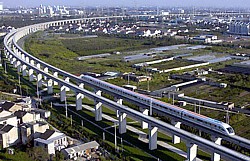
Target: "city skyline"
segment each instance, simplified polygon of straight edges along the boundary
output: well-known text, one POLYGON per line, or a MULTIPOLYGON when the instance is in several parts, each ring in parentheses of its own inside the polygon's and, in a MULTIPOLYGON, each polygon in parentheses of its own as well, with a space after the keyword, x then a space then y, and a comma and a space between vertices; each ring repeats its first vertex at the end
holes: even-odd
POLYGON ((112 6, 110 7, 117 6, 126 6, 130 7, 149 6, 159 6, 166 7, 171 6, 188 7, 192 6, 203 7, 225 7, 229 8, 234 7, 238 8, 242 7, 246 8, 246 6, 250 6, 250 1, 248 0, 237 0, 239 1, 231 0, 222 0, 218 1, 214 0, 207 1, 195 0, 187 0, 184 2, 181 0, 171 1, 159 0, 153 1, 149 1, 145 2, 144 0, 123 0, 119 1, 113 0, 109 0, 105 1, 99 0, 90 1, 86 0, 73 0, 69 1, 65 0, 58 1, 52 0, 38 0, 34 2, 35 1, 27 0, 1 0, 3 3, 5 7, 15 7, 19 6, 28 7, 35 7, 41 5, 39 4, 48 5, 56 5, 77 6, 112 6))

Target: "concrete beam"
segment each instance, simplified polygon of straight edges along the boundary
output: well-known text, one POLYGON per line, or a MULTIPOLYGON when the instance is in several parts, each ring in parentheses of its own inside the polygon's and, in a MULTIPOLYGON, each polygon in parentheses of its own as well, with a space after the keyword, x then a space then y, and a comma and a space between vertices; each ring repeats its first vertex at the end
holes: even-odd
POLYGON ((156 127, 154 127, 150 125, 149 128, 149 148, 150 150, 154 150, 157 149, 157 134, 158 128, 156 127))
POLYGON ((126 127, 127 121, 126 120, 127 114, 125 113, 119 113, 119 133, 121 134, 126 133, 126 127))
MULTIPOLYGON (((148 116, 149 112, 149 110, 145 108, 140 108, 140 110, 143 114, 148 116)), ((143 121, 141 121, 141 128, 143 129, 147 129, 148 127, 148 123, 143 121)))
MULTIPOLYGON (((95 109, 95 121, 101 121, 102 119, 102 103, 95 100, 94 99, 95 109)), ((98 90, 95 91, 96 95, 102 96, 101 95, 102 91, 98 90)))
MULTIPOLYGON (((211 135, 211 139, 214 143, 215 141, 215 144, 221 145, 221 140, 223 139, 218 137, 212 136, 211 135)), ((211 161, 220 161, 220 155, 216 153, 212 153, 211 157, 211 161)))
MULTIPOLYGON (((173 144, 177 144, 181 142, 181 138, 175 135, 172 135, 172 142, 173 144)), ((172 120, 171 119, 171 124, 177 128, 181 129, 180 128, 181 122, 176 121, 172 120)))
POLYGON ((187 151, 187 160, 190 161, 196 161, 197 153, 197 147, 199 147, 195 144, 188 142, 186 143, 187 151))
POLYGON ((66 97, 66 87, 65 86, 61 86, 60 89, 60 100, 61 102, 65 101, 66 97))
POLYGON ((51 79, 50 78, 47 82, 47 90, 48 94, 53 94, 53 80, 51 79))

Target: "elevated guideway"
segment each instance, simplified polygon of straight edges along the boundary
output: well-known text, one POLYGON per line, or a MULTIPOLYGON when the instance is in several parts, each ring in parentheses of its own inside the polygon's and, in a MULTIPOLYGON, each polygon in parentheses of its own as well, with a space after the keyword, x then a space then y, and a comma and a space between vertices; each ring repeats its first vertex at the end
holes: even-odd
MULTIPOLYGON (((64 21, 59 21, 40 24, 30 26, 26 27, 13 31, 6 36, 4 40, 5 50, 5 55, 10 61, 18 70, 18 72, 23 72, 23 75, 35 76, 33 72, 36 72, 37 82, 42 86, 41 82, 43 78, 48 84, 48 92, 53 94, 53 82, 59 84, 61 88, 60 96, 62 101, 66 98, 66 91, 73 90, 76 94, 76 101, 77 109, 80 110, 81 104, 81 99, 86 96, 94 100, 96 104, 95 105, 96 121, 101 121, 101 105, 103 104, 114 109, 118 111, 119 123, 119 129, 120 133, 125 133, 127 129, 123 127, 126 125, 126 114, 141 121, 148 124, 149 132, 149 148, 152 150, 157 148, 156 141, 157 143, 157 133, 158 129, 172 133, 173 135, 181 138, 186 141, 190 156, 189 159, 196 157, 197 146, 201 146, 203 148, 208 149, 214 154, 219 154, 233 160, 248 160, 249 158, 237 152, 228 154, 229 151, 232 152, 234 151, 226 150, 227 148, 220 146, 208 140, 203 139, 193 134, 191 134, 178 128, 178 122, 173 126, 158 120, 138 111, 133 110, 127 107, 122 105, 120 98, 125 99, 125 96, 121 95, 117 102, 107 99, 101 96, 101 92, 108 89, 102 88, 94 85, 88 84, 96 90, 95 93, 88 91, 83 88, 83 84, 87 83, 81 79, 71 74, 47 64, 36 58, 32 56, 19 47, 16 42, 21 38, 29 34, 38 30, 43 30, 47 28, 52 25, 58 25, 63 24, 66 22, 75 22, 70 20, 66 20, 64 21), (70 79, 78 83, 76 84, 69 82, 70 79), (214 146, 217 146, 220 150, 215 149, 214 146), (64 79, 59 78, 59 75, 64 77, 64 79), (236 153, 239 157, 232 156, 236 153), (211 145, 211 147, 209 148, 206 147, 211 145)), ((241 137, 233 137, 223 136, 223 139, 231 138, 232 142, 237 143, 240 145, 247 147, 250 145, 249 140, 245 139, 241 139, 241 137), (239 141, 235 141, 237 138, 239 141)), ((134 100, 129 99, 128 101, 135 102, 145 107, 149 108, 149 105, 144 103, 139 100, 132 99, 134 100)), ((160 110, 162 113, 165 110, 154 107, 152 107, 156 110, 160 110)), ((212 160, 218 160, 218 157, 214 157, 216 158, 212 160)), ((111 91, 111 93, 115 94, 115 91, 111 91)), ((33 82, 35 80, 29 79, 33 82)), ((177 121, 183 121, 182 119, 177 121)))

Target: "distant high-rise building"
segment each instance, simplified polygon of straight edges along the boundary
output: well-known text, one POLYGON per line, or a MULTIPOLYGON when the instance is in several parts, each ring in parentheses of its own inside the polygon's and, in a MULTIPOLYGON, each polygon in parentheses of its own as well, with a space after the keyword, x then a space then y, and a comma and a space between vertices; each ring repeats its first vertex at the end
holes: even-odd
POLYGON ((0 2, 0 11, 3 11, 3 4, 4 3, 0 2))

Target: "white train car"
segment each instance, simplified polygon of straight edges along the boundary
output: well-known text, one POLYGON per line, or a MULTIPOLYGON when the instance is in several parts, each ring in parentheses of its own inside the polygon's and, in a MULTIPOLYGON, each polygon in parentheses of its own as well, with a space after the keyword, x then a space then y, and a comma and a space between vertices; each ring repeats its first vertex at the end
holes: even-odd
POLYGON ((114 93, 120 94, 132 100, 137 101, 139 100, 142 103, 147 105, 148 106, 152 106, 157 109, 165 112, 169 114, 199 125, 227 135, 235 135, 233 128, 229 125, 220 121, 195 113, 191 111, 186 110, 177 106, 172 105, 152 98, 123 88, 92 77, 90 76, 83 76, 82 79, 90 84, 101 87, 101 88, 105 87, 105 89, 114 93))

